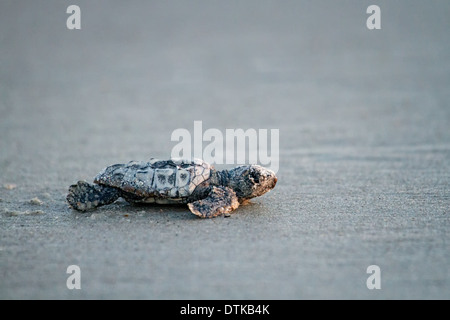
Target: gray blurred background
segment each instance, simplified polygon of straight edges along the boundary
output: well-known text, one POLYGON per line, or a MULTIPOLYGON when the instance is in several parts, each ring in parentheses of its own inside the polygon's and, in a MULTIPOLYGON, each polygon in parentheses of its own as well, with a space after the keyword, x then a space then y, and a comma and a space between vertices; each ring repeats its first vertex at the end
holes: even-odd
POLYGON ((0 1, 0 297, 4 299, 332 299, 450 299, 449 250, 450 86, 450 1, 297 1, 18 1, 0 1), (277 187, 270 193, 241 208, 229 218, 198 219, 184 207, 133 207, 122 201, 88 214, 73 212, 64 201, 68 186, 79 179, 89 180, 106 165, 153 157, 168 158, 175 143, 169 140, 175 128, 193 129, 194 120, 203 120, 203 128, 280 129, 280 164, 277 187), (381 30, 366 29, 366 8, 373 3, 381 7, 381 30), (81 267, 81 291, 66 288, 66 267, 73 264, 81 267), (71 3, 81 7, 81 30, 66 29, 67 8, 71 3), (366 268, 374 263, 381 268, 381 290, 368 290, 366 268), (37 197, 43 204, 29 201, 37 197))

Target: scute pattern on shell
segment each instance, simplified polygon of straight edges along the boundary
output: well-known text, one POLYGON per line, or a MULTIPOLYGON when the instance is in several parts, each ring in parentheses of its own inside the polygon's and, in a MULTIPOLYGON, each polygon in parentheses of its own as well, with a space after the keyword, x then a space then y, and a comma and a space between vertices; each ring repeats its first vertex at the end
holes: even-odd
POLYGON ((94 182, 100 184, 119 188, 126 192, 140 197, 147 198, 147 202, 152 202, 156 199, 166 198, 175 201, 181 201, 192 194, 198 185, 210 178, 212 167, 207 163, 199 159, 187 160, 180 159, 162 160, 158 160, 153 158, 148 162, 142 162, 132 161, 126 164, 118 164, 110 166, 104 169, 95 177, 94 182))

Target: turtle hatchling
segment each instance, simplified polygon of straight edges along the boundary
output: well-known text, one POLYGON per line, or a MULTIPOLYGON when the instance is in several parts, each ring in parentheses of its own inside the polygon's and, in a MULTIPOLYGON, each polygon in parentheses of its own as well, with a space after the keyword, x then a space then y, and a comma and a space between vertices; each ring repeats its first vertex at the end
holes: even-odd
POLYGON ((210 164, 199 159, 186 160, 182 159, 159 160, 153 158, 148 162, 142 162, 132 161, 126 164, 117 164, 106 167, 94 178, 94 184, 90 184, 84 181, 80 181, 76 184, 70 186, 67 200, 71 207, 82 212, 112 203, 120 197, 133 204, 153 203, 162 204, 187 204, 191 212, 202 218, 209 218, 224 214, 228 214, 238 208, 240 204, 247 200, 264 194, 275 187, 277 178, 274 172, 259 165, 245 165, 236 167, 230 170, 217 171, 210 164))

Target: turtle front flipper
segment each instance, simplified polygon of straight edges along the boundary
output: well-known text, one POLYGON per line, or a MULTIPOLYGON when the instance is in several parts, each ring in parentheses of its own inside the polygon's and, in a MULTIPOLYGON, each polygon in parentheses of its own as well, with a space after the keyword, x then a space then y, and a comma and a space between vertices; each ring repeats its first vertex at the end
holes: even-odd
POLYGON ((79 211, 86 211, 94 208, 112 203, 120 197, 120 191, 116 188, 106 186, 98 185, 93 185, 88 183, 84 181, 78 181, 78 183, 70 186, 69 188, 69 192, 66 198, 71 207, 79 211))
POLYGON ((207 197, 203 199, 189 203, 188 204, 190 211, 200 217, 205 218, 210 218, 215 217, 222 214, 230 213, 239 207, 239 203, 238 198, 233 190, 227 187, 220 186, 218 187, 213 186, 210 191, 207 197))

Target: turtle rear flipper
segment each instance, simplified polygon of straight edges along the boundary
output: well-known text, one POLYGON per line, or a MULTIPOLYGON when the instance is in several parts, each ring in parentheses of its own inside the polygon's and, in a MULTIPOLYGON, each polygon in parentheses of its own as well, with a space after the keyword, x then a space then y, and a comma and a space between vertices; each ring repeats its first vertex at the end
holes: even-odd
POLYGON ((230 213, 239 207, 239 203, 238 198, 233 190, 227 187, 220 186, 218 187, 213 186, 210 191, 207 197, 203 199, 189 203, 188 206, 191 212, 203 218, 211 218, 223 214, 230 213))
POLYGON ((88 183, 84 181, 78 181, 78 183, 70 186, 69 188, 69 192, 66 198, 71 207, 79 211, 86 211, 94 208, 112 203, 120 197, 120 192, 118 189, 111 187, 99 185, 93 185, 88 183))

